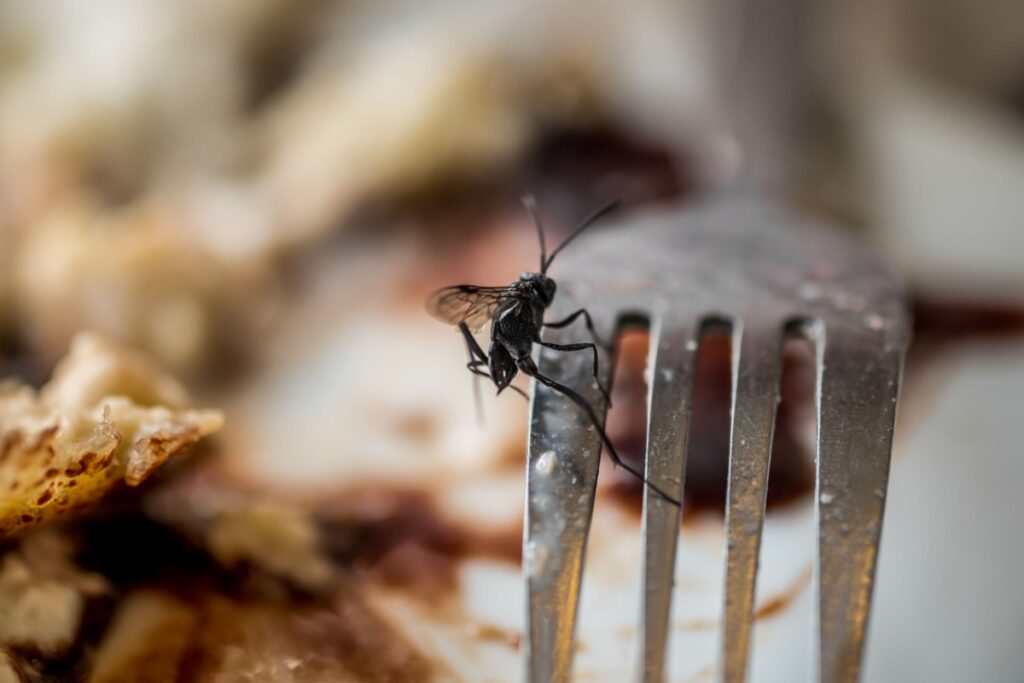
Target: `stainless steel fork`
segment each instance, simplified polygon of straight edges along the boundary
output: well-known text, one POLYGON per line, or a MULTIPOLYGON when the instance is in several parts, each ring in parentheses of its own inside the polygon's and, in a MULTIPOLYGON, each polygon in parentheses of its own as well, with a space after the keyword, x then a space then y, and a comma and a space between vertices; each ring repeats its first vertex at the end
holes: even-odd
MULTIPOLYGON (((817 499, 818 545, 816 558, 818 675, 821 681, 856 681, 859 675, 883 514, 897 396, 908 331, 899 282, 870 250, 846 240, 836 231, 755 196, 741 193, 712 196, 702 205, 647 214, 583 237, 561 264, 554 316, 588 306, 599 334, 608 339, 627 321, 644 321, 651 327, 645 476, 668 493, 682 497, 695 360, 702 332, 712 325, 728 325, 732 333, 732 405, 728 484, 726 569, 719 678, 731 682, 745 681, 783 341, 787 332, 802 331, 814 340, 817 356, 817 499)), ((564 397, 538 385, 532 397, 524 555, 528 600, 525 649, 529 682, 569 681, 583 563, 598 477, 600 440, 584 415, 564 397)), ((639 681, 662 681, 681 511, 648 488, 644 503, 643 587, 639 639, 639 681)), ((587 356, 544 351, 539 357, 541 371, 575 387, 597 407, 603 406, 587 356)), ((550 330, 549 341, 569 340, 579 330, 550 330)), ((611 358, 602 357, 603 383, 611 382, 611 358)))

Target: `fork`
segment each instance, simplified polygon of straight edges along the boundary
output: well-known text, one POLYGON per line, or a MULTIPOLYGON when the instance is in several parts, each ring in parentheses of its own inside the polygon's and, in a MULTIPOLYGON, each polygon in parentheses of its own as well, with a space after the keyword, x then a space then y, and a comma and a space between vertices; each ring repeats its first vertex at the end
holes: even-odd
MULTIPOLYGON (((728 682, 745 681, 783 343, 788 334, 805 334, 815 344, 817 372, 816 517, 818 532, 814 585, 818 595, 815 630, 816 675, 823 682, 858 680, 871 597, 886 491, 898 389, 909 328, 897 279, 869 249, 814 221, 747 191, 724 192, 690 208, 675 208, 630 218, 626 224, 593 233, 579 242, 561 265, 554 315, 588 306, 599 336, 610 340, 627 323, 650 326, 648 417, 644 472, 649 481, 681 501, 695 362, 703 333, 726 325, 732 336, 732 402, 726 521, 725 585, 718 678, 728 682)), ((594 504, 600 456, 600 437, 577 407, 546 388, 535 385, 531 405, 523 559, 527 593, 527 616, 524 643, 527 677, 532 683, 569 681, 585 548, 594 504)), ((680 530, 680 509, 646 487, 643 511, 643 579, 637 680, 663 681, 675 558, 680 530)), ((538 357, 541 371, 575 386, 604 418, 603 401, 586 359, 544 351, 538 357)), ((600 381, 608 386, 612 378, 610 351, 604 350, 600 381)), ((545 336, 551 342, 569 341, 575 331, 561 328, 545 336)))

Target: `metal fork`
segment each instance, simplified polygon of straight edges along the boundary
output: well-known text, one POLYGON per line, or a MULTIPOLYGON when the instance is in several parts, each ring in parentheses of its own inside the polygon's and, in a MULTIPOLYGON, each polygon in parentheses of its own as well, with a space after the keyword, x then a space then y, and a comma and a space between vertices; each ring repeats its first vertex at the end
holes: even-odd
MULTIPOLYGON (((783 343, 786 334, 801 332, 813 339, 817 357, 817 626, 817 675, 822 682, 858 680, 885 499, 897 396, 908 331, 899 282, 874 254, 831 229, 753 195, 742 193, 711 197, 703 205, 648 214, 582 238, 561 264, 554 316, 588 306, 599 334, 609 340, 626 322, 650 325, 650 339, 646 477, 669 494, 682 497, 695 360, 703 331, 726 324, 732 332, 732 397, 725 589, 718 677, 727 682, 745 681, 783 343)), ((600 439, 583 414, 562 396, 537 385, 532 398, 523 563, 528 595, 525 647, 528 681, 539 683, 569 681, 583 564, 598 475, 600 439)), ((638 680, 662 681, 681 510, 647 488, 643 513, 643 575, 638 680)), ((575 387, 600 411, 603 404, 586 357, 545 351, 539 355, 540 370, 575 387)), ((569 341, 579 330, 550 330, 549 341, 569 341)), ((611 359, 606 352, 601 363, 605 386, 611 381, 611 359)))

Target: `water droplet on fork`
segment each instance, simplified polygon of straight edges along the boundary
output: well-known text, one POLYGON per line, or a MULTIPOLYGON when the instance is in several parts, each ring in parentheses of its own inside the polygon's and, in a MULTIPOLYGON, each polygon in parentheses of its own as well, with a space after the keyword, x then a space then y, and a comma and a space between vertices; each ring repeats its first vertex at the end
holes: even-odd
POLYGON ((526 559, 530 567, 530 571, 531 575, 536 576, 543 574, 550 554, 546 546, 535 541, 532 541, 527 544, 526 551, 526 559))
POLYGON ((798 297, 805 301, 811 301, 820 298, 822 293, 821 287, 816 283, 807 281, 800 284, 798 288, 798 297))
POLYGON ((542 453, 535 462, 535 467, 538 473, 544 476, 550 476, 554 471, 556 463, 556 455, 554 451, 549 450, 542 453))
POLYGON ((866 327, 874 331, 878 331, 884 328, 884 321, 882 317, 874 313, 870 313, 863 316, 863 321, 866 327))

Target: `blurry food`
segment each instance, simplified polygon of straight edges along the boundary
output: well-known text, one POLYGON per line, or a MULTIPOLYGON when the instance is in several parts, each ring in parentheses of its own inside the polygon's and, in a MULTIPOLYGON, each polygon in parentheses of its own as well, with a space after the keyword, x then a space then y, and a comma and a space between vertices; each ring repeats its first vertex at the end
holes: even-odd
POLYGON ((19 546, 0 557, 0 648, 9 648, 50 658, 64 655, 77 638, 87 599, 107 592, 108 586, 102 577, 82 570, 72 562, 74 543, 67 537, 51 530, 25 536, 19 546))
POLYGON ((237 164, 245 127, 237 125, 245 103, 249 52, 271 22, 278 20, 289 3, 280 1, 187 3, 108 0, 81 6, 74 2, 55 2, 44 7, 30 1, 16 0, 0 5, 0 186, 5 211, 29 221, 60 194, 86 184, 108 201, 123 203, 150 189, 226 172, 237 164))
POLYGON ((708 113, 696 103, 709 87, 703 44, 685 18, 698 19, 695 4, 650 0, 638 6, 609 6, 595 15, 585 3, 508 5, 504 6, 451 3, 427 12, 405 12, 384 23, 373 10, 356 11, 336 28, 340 42, 327 42, 308 56, 301 71, 267 106, 258 123, 262 166, 256 183, 282 229, 282 239, 296 241, 324 232, 368 199, 425 192, 490 177, 501 179, 547 130, 569 128, 605 120, 622 121, 641 139, 658 135, 678 153, 686 148, 680 130, 710 126, 708 113))
MULTIPOLYGON (((264 338, 265 360, 227 404, 232 418, 225 433, 225 462, 241 478, 280 490, 316 491, 344 486, 385 484, 432 489, 477 485, 482 473, 513 460, 518 477, 525 440, 525 400, 512 394, 497 397, 485 392, 485 423, 481 426, 474 417, 472 379, 464 373, 466 358, 457 331, 436 324, 423 311, 427 277, 437 277, 433 268, 423 268, 412 261, 408 243, 393 239, 371 247, 357 246, 305 266, 306 287, 293 307, 285 312, 275 333, 264 338)), ((522 242, 530 244, 530 262, 535 260, 534 235, 525 228, 522 242)))
POLYGON ((249 489, 223 475, 200 472, 179 479, 151 495, 146 502, 146 511, 160 523, 165 524, 208 552, 217 563, 229 571, 257 570, 312 593, 325 593, 336 580, 336 572, 326 556, 320 530, 310 507, 290 503, 262 492, 249 489))
POLYGON ((0 220, 0 370, 2 370, 5 359, 1 343, 10 335, 13 319, 11 312, 11 278, 10 274, 13 267, 13 259, 11 255, 11 241, 0 220))
POLYGON ((187 600, 159 590, 139 590, 127 596, 100 646, 89 682, 106 683, 128 680, 165 681, 186 680, 198 683, 225 681, 349 682, 430 681, 441 667, 400 636, 355 593, 347 595, 332 605, 292 605, 271 599, 242 601, 217 594, 201 593, 187 600))
POLYGON ((876 235, 913 284, 936 298, 990 301, 1019 306, 1024 279, 1019 256, 1024 247, 1021 217, 1024 213, 1024 129, 1006 114, 933 89, 877 87, 864 100, 858 121, 863 139, 863 161, 868 170, 866 186, 876 235))
POLYGON ((217 561, 231 568, 245 561, 266 568, 272 573, 286 577, 307 588, 318 588, 326 584, 331 576, 331 567, 319 550, 319 536, 312 519, 302 512, 265 502, 232 514, 224 515, 215 522, 209 534, 210 551, 217 561))
POLYGON ((683 18, 696 14, 692 6, 648 0, 640 13, 617 10, 579 22, 584 4, 555 9, 540 3, 518 8, 447 4, 430 12, 401 12, 355 3, 220 2, 192 4, 103 0, 84 10, 64 1, 46 6, 19 0, 0 6, 0 331, 26 339, 31 356, 42 368, 55 361, 75 331, 87 327, 151 353, 175 372, 198 378, 248 358, 279 305, 280 262, 343 226, 367 204, 465 184, 503 181, 545 132, 619 118, 647 140, 672 128, 671 147, 681 149, 676 130, 694 126, 699 116, 670 113, 663 102, 693 103, 707 87, 700 41, 678 39, 696 32, 683 18), (673 69, 652 68, 643 56, 670 56, 673 69))
POLYGON ((1024 68, 1024 8, 1021 4, 999 0, 955 0, 939 3, 916 0, 870 0, 866 2, 834 5, 837 24, 845 34, 845 45, 864 67, 876 69, 879 77, 913 75, 934 84, 975 96, 1007 96, 1021 85, 1021 75, 1024 68))
POLYGON ((46 363, 56 359, 78 329, 95 329, 125 344, 144 348, 173 370, 195 374, 209 367, 232 346, 237 347, 273 298, 268 298, 268 273, 262 257, 218 252, 203 239, 199 228, 188 223, 195 219, 183 210, 160 200, 118 209, 107 209, 79 196, 60 205, 21 237, 14 249, 14 299, 22 334, 46 363))
POLYGON ((0 683, 20 683, 21 679, 16 669, 12 656, 4 651, 0 651, 0 683))
POLYGON ((648 137, 665 134, 675 147, 683 145, 678 132, 708 124, 698 101, 709 87, 700 25, 706 22, 697 4, 649 0, 637 8, 611 7, 588 15, 586 3, 497 7, 447 2, 427 13, 356 3, 219 2, 181 5, 157 0, 96 2, 86 12, 67 2, 41 6, 18 0, 0 7, 0 202, 2 214, 32 223, 64 194, 84 189, 117 206, 154 193, 174 195, 178 204, 211 185, 234 186, 275 220, 267 245, 292 245, 329 230, 363 202, 381 195, 428 189, 508 168, 543 129, 604 117, 620 117, 648 137))
POLYGON ((429 25, 370 40, 354 61, 349 54, 323 54, 267 111, 265 166, 261 181, 284 229, 284 239, 304 239, 329 227, 336 216, 348 214, 362 199, 386 191, 401 192, 492 169, 522 149, 531 127, 527 112, 514 106, 513 85, 506 80, 501 58, 472 25, 436 25, 429 25))
POLYGON ((189 634, 196 625, 196 614, 185 602, 164 593, 153 591, 140 591, 127 596, 121 603, 117 614, 97 655, 90 681, 116 681, 132 675, 142 680, 163 681, 175 680, 183 653, 188 644, 189 634), (160 647, 153 647, 149 644, 158 639, 160 647))
POLYGON ((57 517, 80 513, 123 483, 136 487, 170 457, 178 456, 203 437, 220 429, 222 418, 218 411, 187 410, 189 399, 183 387, 140 356, 111 345, 93 334, 77 335, 68 356, 55 370, 52 380, 39 391, 11 382, 0 385, 0 489, 4 494, 0 502, 0 537, 57 517))

